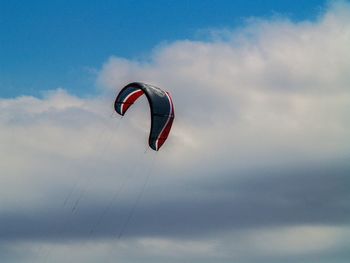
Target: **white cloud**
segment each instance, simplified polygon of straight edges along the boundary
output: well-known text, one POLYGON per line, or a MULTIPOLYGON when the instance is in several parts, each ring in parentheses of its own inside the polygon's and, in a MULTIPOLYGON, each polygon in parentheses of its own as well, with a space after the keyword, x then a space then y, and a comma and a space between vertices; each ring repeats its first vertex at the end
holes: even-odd
POLYGON ((63 243, 57 242, 51 243, 33 242, 18 242, 15 250, 20 254, 24 252, 32 255, 38 263, 52 260, 70 262, 95 262, 101 260, 105 262, 115 262, 116 257, 120 262, 138 262, 153 260, 159 261, 166 260, 170 262, 178 262, 184 259, 191 260, 191 262, 212 262, 213 258, 217 262, 225 262, 232 259, 242 262, 275 262, 287 257, 296 256, 300 260, 306 260, 314 254, 319 254, 320 259, 341 243, 346 246, 349 244, 349 228, 322 226, 295 226, 291 227, 258 229, 229 232, 202 240, 159 238, 143 238, 119 241, 119 240, 101 239, 63 243))
POLYGON ((99 77, 99 83, 114 90, 128 82, 138 80, 156 84, 172 92, 176 103, 177 119, 174 128, 174 138, 182 143, 172 143, 173 147, 180 148, 193 153, 213 152, 222 156, 235 156, 238 164, 242 164, 242 159, 251 156, 274 162, 282 154, 283 158, 301 158, 328 157, 341 154, 348 154, 347 130, 349 129, 349 84, 350 54, 348 47, 350 43, 349 10, 348 5, 338 3, 316 22, 307 22, 293 23, 287 20, 267 21, 256 20, 241 30, 233 33, 229 41, 200 42, 188 41, 179 41, 154 51, 151 61, 139 62, 112 57, 105 65, 99 77), (230 149, 222 146, 227 145, 230 149))
MULTIPOLYGON (((142 209, 135 211, 148 220, 132 225, 136 230, 117 245, 122 249, 125 244, 125 258, 131 255, 134 247, 143 248, 142 253, 134 255, 136 263, 142 255, 155 256, 152 251, 162 250, 159 257, 176 254, 183 257, 228 259, 237 258, 243 262, 253 262, 255 256, 268 257, 280 254, 293 256, 332 251, 345 242, 341 227, 305 225, 305 221, 310 220, 307 201, 314 202, 307 193, 317 194, 315 198, 330 197, 324 204, 316 203, 315 213, 311 215, 311 220, 324 222, 317 215, 321 211, 330 216, 330 224, 338 224, 342 219, 339 210, 348 212, 344 201, 348 196, 342 182, 329 183, 328 177, 318 185, 312 184, 307 180, 293 184, 293 178, 300 181, 300 175, 287 173, 292 168, 307 164, 332 163, 335 159, 349 158, 350 58, 350 8, 348 3, 336 2, 315 22, 292 22, 286 19, 274 20, 253 20, 247 25, 212 41, 178 41, 154 50, 150 61, 138 61, 111 57, 101 69, 98 79, 99 85, 105 87, 109 96, 87 99, 74 96, 61 89, 49 92, 43 98, 25 97, 0 100, 0 137, 1 153, 0 214, 5 226, 11 226, 11 218, 21 212, 37 220, 48 211, 66 214, 83 191, 82 212, 93 211, 87 217, 102 211, 117 189, 121 189, 114 208, 116 214, 130 210, 146 178, 145 171, 151 168, 150 159, 157 158, 147 192, 142 198, 142 209), (176 117, 170 138, 159 153, 146 152, 149 124, 148 108, 145 98, 135 105, 122 120, 111 115, 114 95, 122 86, 131 81, 142 81, 154 84, 170 91, 174 98, 176 117), (186 227, 197 239, 193 239, 181 232, 181 239, 174 238, 178 229, 172 232, 150 215, 157 207, 165 209, 158 212, 162 218, 186 227), (259 230, 251 229, 244 223, 263 211, 250 212, 261 205, 277 214, 271 216, 272 227, 251 223, 259 230), (258 178, 264 178, 273 185, 265 190, 257 191, 258 178), (286 218, 284 205, 300 213, 300 217, 286 218), (60 207, 74 185, 76 185, 67 210, 60 207), (279 171, 278 176, 272 178, 262 169, 271 166, 279 171), (246 221, 225 212, 231 208, 237 209, 235 213, 249 217, 246 221), (273 189, 274 179, 281 184, 286 193, 273 189), (224 240, 233 245, 222 251, 219 244, 224 240), (290 181, 290 188, 277 178, 283 176, 290 181), (148 222, 153 228, 148 232, 141 227, 148 222), (176 211, 168 217, 161 213, 172 210, 176 211), (219 238, 214 237, 224 230, 226 234, 219 238), (240 235, 238 223, 245 226, 240 235), (209 183, 223 181, 222 185, 209 183), (245 192, 236 188, 239 184, 245 192)), ((53 254, 68 253, 77 245, 77 261, 95 260, 94 255, 113 249, 114 242, 102 238, 85 245, 69 243, 45 244, 53 247, 53 254), (85 258, 80 257, 82 251, 88 251, 85 258)), ((24 239, 18 229, 12 232, 6 228, 8 239, 24 239)), ((73 232, 68 238, 82 238, 81 232, 73 232)), ((332 170, 334 176, 343 180, 343 176, 332 170)))
POLYGON ((296 226, 292 227, 289 227, 273 229, 266 229, 258 231, 252 231, 253 233, 247 235, 246 237, 254 248, 264 254, 276 255, 281 254, 288 254, 297 255, 319 252, 324 252, 335 247, 337 245, 338 241, 342 239, 344 229, 340 227, 316 226, 296 226))

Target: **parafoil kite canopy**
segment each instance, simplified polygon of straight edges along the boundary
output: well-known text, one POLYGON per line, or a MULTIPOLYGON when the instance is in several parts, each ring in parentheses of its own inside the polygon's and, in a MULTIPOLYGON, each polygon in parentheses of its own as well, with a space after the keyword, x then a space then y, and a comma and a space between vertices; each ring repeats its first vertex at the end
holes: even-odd
POLYGON ((174 108, 171 96, 169 93, 157 87, 147 84, 138 82, 134 82, 125 86, 119 93, 115 101, 114 107, 117 113, 123 116, 131 105, 141 96, 145 94, 148 100, 150 106, 151 116, 151 126, 149 138, 149 145, 153 150, 158 151, 163 144, 166 140, 170 132, 173 121, 175 116, 174 112, 174 108))

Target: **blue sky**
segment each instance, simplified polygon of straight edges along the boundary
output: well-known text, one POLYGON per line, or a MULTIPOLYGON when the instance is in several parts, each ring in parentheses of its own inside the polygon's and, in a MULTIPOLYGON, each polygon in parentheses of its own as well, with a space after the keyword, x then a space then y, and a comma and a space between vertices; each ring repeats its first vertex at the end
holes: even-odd
POLYGON ((177 1, 173 0, 137 1, 133 0, 105 1, 21 1, 0 1, 0 34, 1 38, 0 53, 0 97, 12 97, 24 94, 38 96, 44 90, 49 90, 62 87, 76 94, 83 95, 94 93, 95 89, 95 70, 99 69, 109 56, 114 55, 120 57, 142 59, 154 48, 163 43, 184 39, 200 39, 206 36, 200 32, 208 29, 233 28, 242 26, 247 18, 252 17, 268 18, 277 15, 286 16, 295 21, 307 19, 314 20, 325 6, 325 0, 296 1, 292 0, 262 0, 248 1, 238 0, 234 1, 226 0, 213 1, 207 0, 199 0, 177 1))

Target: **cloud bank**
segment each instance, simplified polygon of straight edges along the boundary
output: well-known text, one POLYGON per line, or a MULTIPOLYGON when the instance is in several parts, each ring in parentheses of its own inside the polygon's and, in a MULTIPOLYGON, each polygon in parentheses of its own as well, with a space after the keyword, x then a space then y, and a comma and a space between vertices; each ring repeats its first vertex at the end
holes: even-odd
POLYGON ((72 96, 62 89, 48 92, 41 99, 28 96, 0 100, 1 179, 0 192, 0 252, 5 262, 70 262, 115 262, 116 257, 122 262, 184 262, 225 262, 234 260, 241 262, 347 262, 349 258, 350 181, 349 177, 350 79, 350 6, 345 2, 335 2, 315 21, 292 22, 285 18, 265 20, 251 19, 245 26, 208 41, 183 40, 161 46, 153 51, 148 60, 140 61, 111 57, 100 70, 97 82, 103 91, 101 96, 89 99, 72 96), (142 81, 163 87, 173 95, 176 111, 176 117, 171 136, 158 154, 146 150, 149 125, 148 107, 144 98, 122 120, 111 113, 114 96, 121 87, 130 81, 142 81), (146 190, 136 203, 144 186, 146 190))

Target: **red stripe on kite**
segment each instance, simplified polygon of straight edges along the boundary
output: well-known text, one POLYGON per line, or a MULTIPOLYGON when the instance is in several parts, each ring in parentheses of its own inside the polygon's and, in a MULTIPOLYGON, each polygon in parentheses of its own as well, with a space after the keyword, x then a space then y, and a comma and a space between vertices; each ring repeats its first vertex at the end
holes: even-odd
POLYGON ((171 110, 169 114, 169 117, 165 127, 164 128, 158 138, 157 147, 157 149, 161 149, 159 148, 163 145, 167 138, 170 132, 174 117, 174 108, 172 100, 170 94, 167 92, 166 92, 168 96, 170 102, 171 110))
POLYGON ((141 90, 137 90, 131 93, 124 99, 121 110, 121 111, 123 115, 128 109, 140 96, 144 94, 144 92, 140 89, 141 90))

